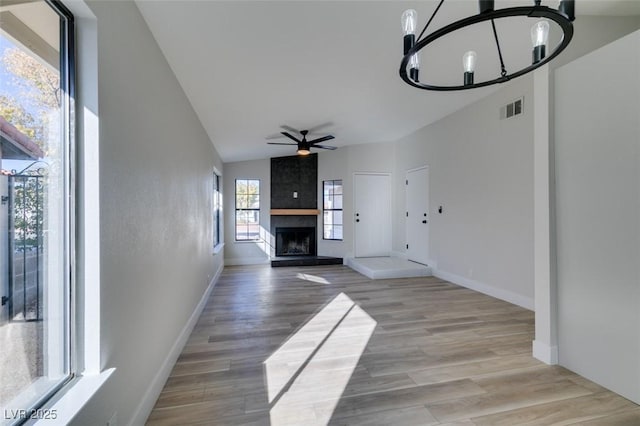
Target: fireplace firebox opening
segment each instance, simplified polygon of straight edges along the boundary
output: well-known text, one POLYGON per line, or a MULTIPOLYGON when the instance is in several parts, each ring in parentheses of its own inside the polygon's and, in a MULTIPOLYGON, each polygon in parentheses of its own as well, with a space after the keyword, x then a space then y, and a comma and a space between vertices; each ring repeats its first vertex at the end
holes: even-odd
POLYGON ((316 231, 314 227, 276 227, 276 256, 316 256, 316 231))

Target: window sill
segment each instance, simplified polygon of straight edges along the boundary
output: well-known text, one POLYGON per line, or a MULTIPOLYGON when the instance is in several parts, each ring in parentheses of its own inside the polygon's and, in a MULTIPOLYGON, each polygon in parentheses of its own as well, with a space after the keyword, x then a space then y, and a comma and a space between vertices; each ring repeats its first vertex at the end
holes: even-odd
POLYGON ((53 425, 66 424, 70 423, 73 419, 81 410, 99 389, 108 381, 115 369, 111 368, 98 374, 90 374, 79 377, 73 380, 59 392, 60 397, 55 398, 53 403, 45 405, 42 411, 49 413, 55 413, 56 418, 45 418, 36 420, 28 425, 53 425))
POLYGON ((223 250, 224 246, 224 243, 218 243, 214 248, 212 254, 215 255, 219 253, 223 250))

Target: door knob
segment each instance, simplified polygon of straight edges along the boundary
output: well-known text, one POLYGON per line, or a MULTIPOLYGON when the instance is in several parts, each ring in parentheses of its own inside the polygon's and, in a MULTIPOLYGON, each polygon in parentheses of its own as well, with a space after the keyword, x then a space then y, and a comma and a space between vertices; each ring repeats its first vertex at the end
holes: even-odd
POLYGON ((422 223, 425 224, 427 223, 427 220, 423 220, 422 223))
POLYGON ((359 215, 359 213, 354 214, 356 215, 357 218, 359 215))

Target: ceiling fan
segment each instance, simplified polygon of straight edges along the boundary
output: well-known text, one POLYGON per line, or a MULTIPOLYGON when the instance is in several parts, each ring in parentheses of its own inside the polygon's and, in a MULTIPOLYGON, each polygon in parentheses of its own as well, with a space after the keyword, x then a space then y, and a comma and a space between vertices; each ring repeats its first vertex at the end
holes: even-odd
POLYGON ((334 139, 334 135, 328 135, 308 141, 306 137, 310 130, 297 130, 287 126, 281 126, 284 128, 292 132, 300 134, 303 137, 300 139, 285 131, 279 133, 280 134, 296 142, 294 143, 289 143, 267 142, 268 144, 285 145, 297 145, 297 153, 300 155, 306 155, 310 154, 310 148, 318 148, 332 150, 338 149, 335 146, 319 145, 319 143, 333 139, 334 139))

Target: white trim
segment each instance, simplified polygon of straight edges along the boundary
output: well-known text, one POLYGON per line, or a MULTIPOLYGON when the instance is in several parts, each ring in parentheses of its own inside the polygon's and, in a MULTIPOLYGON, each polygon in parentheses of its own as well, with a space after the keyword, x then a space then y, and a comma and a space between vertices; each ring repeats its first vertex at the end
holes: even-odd
POLYGON ((55 418, 43 418, 28 424, 39 425, 56 425, 69 424, 80 411, 108 380, 116 369, 112 368, 99 373, 84 375, 70 382, 67 390, 63 389, 60 393, 59 399, 55 400, 51 406, 46 405, 42 411, 52 414, 55 414, 55 418))
POLYGON ((426 169, 430 166, 426 165, 425 165, 410 169, 407 169, 405 175, 408 173, 413 172, 424 169, 426 169))
MULTIPOLYGON (((409 245, 409 241, 410 229, 408 216, 409 210, 408 182, 409 178, 409 174, 422 170, 426 170, 427 176, 426 180, 427 182, 427 211, 430 215, 430 172, 429 165, 426 164, 416 168, 406 170, 405 175, 405 185, 403 185, 405 200, 405 210, 408 215, 404 215, 405 241, 407 248, 409 245)), ((427 241, 427 255, 430 255, 430 232, 429 230, 427 241)), ((421 263, 423 262, 413 259, 409 259, 408 254, 408 247, 405 251, 406 259, 414 262, 421 263)), ((428 258, 425 260, 429 261, 432 260, 428 258)), ((430 216, 426 219, 431 220, 430 216)))
POLYGON ((556 361, 558 344, 557 327, 558 318, 557 307, 557 287, 554 266, 555 236, 553 235, 554 223, 553 205, 554 197, 553 159, 552 158, 550 134, 551 125, 550 121, 551 83, 549 65, 545 65, 533 73, 535 94, 533 98, 534 132, 534 256, 534 289, 535 311, 535 342, 548 348, 556 348, 556 361))
POLYGON ((218 244, 214 247, 212 254, 215 255, 219 253, 223 250, 225 243, 223 242, 218 244))
POLYGON ((557 365, 559 357, 558 354, 558 346, 550 346, 545 343, 535 339, 532 343, 532 353, 533 357, 549 365, 557 365))
POLYGON ((140 403, 134 413, 130 424, 135 425, 141 425, 145 423, 153 408, 174 366, 197 322, 208 300, 210 295, 218 280, 224 267, 220 266, 209 284, 200 301, 174 343, 157 373, 151 382, 146 392, 143 396, 140 403))
POLYGON ((432 267, 433 276, 479 292, 508 302, 522 307, 529 310, 534 310, 534 299, 517 294, 507 290, 497 288, 488 284, 466 278, 432 267))
POLYGON ((224 258, 224 265, 227 266, 252 265, 257 265, 268 264, 272 260, 268 257, 244 257, 242 258, 224 258))

